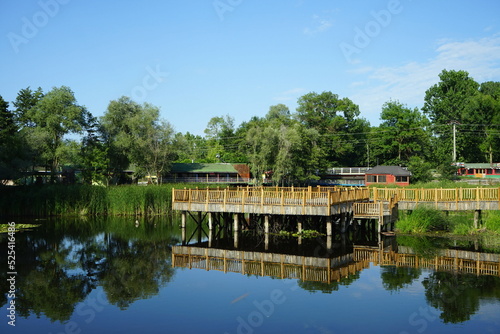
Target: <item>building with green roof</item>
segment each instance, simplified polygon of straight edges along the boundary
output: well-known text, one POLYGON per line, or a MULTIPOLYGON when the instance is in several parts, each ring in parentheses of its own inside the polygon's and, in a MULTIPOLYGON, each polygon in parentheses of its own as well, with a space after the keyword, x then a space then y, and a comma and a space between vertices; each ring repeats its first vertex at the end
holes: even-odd
POLYGON ((173 163, 169 174, 165 180, 167 182, 176 182, 189 183, 193 182, 206 183, 248 183, 250 179, 249 165, 245 164, 217 163, 173 163))

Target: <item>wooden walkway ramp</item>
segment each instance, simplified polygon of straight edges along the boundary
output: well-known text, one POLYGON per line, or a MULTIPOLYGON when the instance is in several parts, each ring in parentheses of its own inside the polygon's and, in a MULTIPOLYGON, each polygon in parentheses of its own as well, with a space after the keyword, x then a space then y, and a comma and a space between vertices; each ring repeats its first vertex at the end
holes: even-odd
MULTIPOLYGON (((368 225, 375 221, 379 232, 387 228, 392 230, 394 222, 398 219, 398 210, 413 210, 420 206, 430 207, 446 211, 475 211, 474 220, 475 227, 481 219, 481 210, 500 210, 500 188, 457 188, 449 189, 437 188, 433 189, 413 188, 323 187, 239 187, 239 188, 211 189, 172 189, 172 209, 182 211, 182 226, 185 226, 185 217, 187 212, 209 213, 209 228, 212 228, 213 214, 224 214, 234 215, 235 232, 239 229, 241 215, 246 214, 263 217, 265 234, 269 231, 269 217, 281 215, 299 218, 299 216, 316 218, 325 217, 327 235, 332 235, 332 220, 340 221, 341 234, 345 232, 347 226, 358 226, 352 222, 357 219, 360 223, 368 225)), ((297 219, 297 230, 302 231, 300 223, 297 219)))
POLYGON ((207 212, 222 212, 279 215, 294 215, 327 216, 351 212, 354 203, 369 200, 369 188, 335 187, 330 188, 324 187, 291 188, 275 187, 246 187, 234 189, 172 189, 172 206, 173 210, 207 212))

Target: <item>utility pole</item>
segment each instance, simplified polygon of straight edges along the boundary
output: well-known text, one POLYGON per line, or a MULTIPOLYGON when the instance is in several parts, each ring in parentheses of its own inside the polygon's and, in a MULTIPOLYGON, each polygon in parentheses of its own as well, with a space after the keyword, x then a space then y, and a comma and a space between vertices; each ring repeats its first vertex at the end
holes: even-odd
POLYGON ((453 145, 452 160, 455 164, 456 160, 456 156, 457 158, 456 151, 456 125, 461 123, 458 123, 460 122, 453 120, 455 121, 452 121, 448 124, 452 124, 453 138, 453 145))
POLYGON ((453 162, 456 162, 456 124, 454 121, 453 126, 453 162))
POLYGON ((369 169, 370 165, 370 153, 368 140, 366 140, 367 154, 367 166, 369 169))

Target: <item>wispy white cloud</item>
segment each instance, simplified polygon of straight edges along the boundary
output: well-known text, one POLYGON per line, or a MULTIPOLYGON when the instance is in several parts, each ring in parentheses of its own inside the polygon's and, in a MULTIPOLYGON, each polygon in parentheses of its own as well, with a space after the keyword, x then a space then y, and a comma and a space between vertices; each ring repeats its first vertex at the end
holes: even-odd
POLYGON ((312 26, 304 28, 303 33, 306 35, 313 35, 327 31, 333 24, 333 20, 320 17, 319 15, 313 15, 311 25, 312 26))
POLYGON ((349 96, 355 103, 359 104, 363 115, 373 123, 377 121, 383 104, 392 99, 396 99, 410 107, 421 107, 424 101, 425 91, 439 81, 439 75, 443 69, 452 70, 465 70, 478 82, 491 81, 500 81, 500 35, 495 35, 475 40, 459 41, 441 40, 435 50, 436 56, 426 61, 418 62, 410 62, 397 66, 359 67, 351 71, 356 80, 349 84, 353 93, 349 96))

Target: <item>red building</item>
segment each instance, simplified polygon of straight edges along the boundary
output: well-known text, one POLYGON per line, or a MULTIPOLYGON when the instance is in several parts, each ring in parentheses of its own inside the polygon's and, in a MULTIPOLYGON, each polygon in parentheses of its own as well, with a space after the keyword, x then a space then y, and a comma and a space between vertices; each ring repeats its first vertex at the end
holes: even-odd
POLYGON ((399 166, 377 166, 365 172, 365 185, 388 184, 395 184, 403 186, 409 185, 411 173, 407 170, 399 166))

